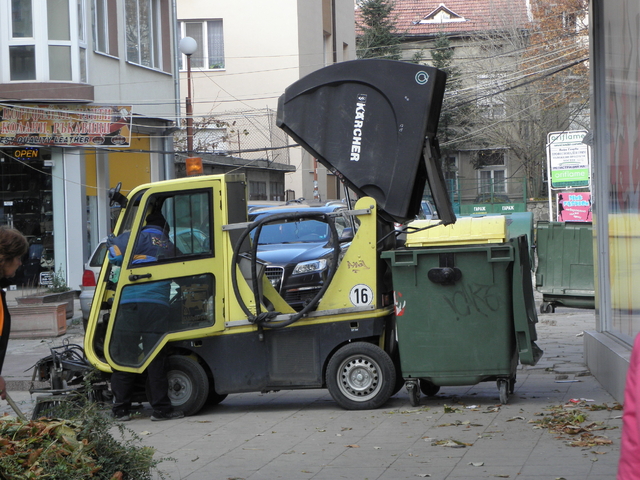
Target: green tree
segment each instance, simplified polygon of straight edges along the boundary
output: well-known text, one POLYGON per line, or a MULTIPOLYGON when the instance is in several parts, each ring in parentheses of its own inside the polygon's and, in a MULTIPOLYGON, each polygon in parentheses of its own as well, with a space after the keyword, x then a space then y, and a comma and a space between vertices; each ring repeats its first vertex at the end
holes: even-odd
POLYGON ((360 17, 356 24, 360 32, 356 39, 356 50, 357 58, 380 58, 398 60, 401 58, 400 44, 400 37, 395 26, 396 20, 396 16, 392 13, 395 5, 392 1, 386 0, 363 0, 359 5, 360 12, 360 17))

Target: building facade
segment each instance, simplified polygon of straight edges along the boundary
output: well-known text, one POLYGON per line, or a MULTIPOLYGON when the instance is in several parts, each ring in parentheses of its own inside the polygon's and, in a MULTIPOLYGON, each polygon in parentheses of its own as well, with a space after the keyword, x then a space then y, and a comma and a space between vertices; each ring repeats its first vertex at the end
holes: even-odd
MULTIPOLYGON (((194 118, 194 147, 196 151, 236 157, 246 160, 260 160, 291 165, 296 170, 286 174, 284 183, 256 181, 249 185, 250 200, 282 200, 302 197, 311 200, 317 195, 323 200, 341 198, 337 179, 316 162, 275 125, 278 98, 289 85, 305 75, 330 64, 355 58, 354 8, 352 0, 325 0, 314 2, 299 0, 282 0, 276 6, 272 3, 253 0, 239 4, 235 2, 210 2, 203 0, 177 0, 179 37, 189 36, 197 40, 198 50, 191 57, 192 94, 194 118)), ((187 92, 185 56, 181 63, 181 91, 187 92)))
POLYGON ((37 285, 41 270, 53 269, 63 274, 70 288, 79 288, 84 263, 93 247, 111 231, 112 223, 107 191, 120 181, 125 192, 142 183, 173 177, 172 128, 178 112, 177 57, 175 53, 175 8, 170 0, 0 0, 0 223, 11 225, 23 231, 32 245, 30 253, 38 258, 31 259, 21 281, 37 285))

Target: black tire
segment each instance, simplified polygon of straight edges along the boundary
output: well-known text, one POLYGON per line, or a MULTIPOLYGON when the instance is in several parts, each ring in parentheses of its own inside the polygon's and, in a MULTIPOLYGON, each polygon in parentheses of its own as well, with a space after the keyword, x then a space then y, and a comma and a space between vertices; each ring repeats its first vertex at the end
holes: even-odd
POLYGON ((201 365, 193 358, 179 355, 173 355, 168 358, 167 363, 168 369, 167 374, 169 385, 169 397, 174 409, 183 411, 185 415, 193 415, 199 412, 204 405, 207 399, 209 391, 209 381, 205 371, 201 365))
POLYGON ((385 404, 390 397, 396 384, 396 371, 392 360, 387 353, 377 346, 366 342, 355 342, 343 346, 332 356, 328 364, 326 375, 326 384, 333 399, 342 407, 348 410, 357 410, 376 409, 385 404))
POLYGON ((420 387, 421 392, 426 396, 433 396, 437 394, 440 390, 440 386, 436 385, 429 381, 424 379, 420 379, 419 381, 420 387))

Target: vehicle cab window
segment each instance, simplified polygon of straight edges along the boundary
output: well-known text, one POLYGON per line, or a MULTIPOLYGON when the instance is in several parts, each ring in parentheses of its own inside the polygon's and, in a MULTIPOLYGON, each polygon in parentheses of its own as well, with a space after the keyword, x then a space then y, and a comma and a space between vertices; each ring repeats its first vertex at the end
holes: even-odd
POLYGON ((135 230, 136 240, 126 242, 132 254, 123 256, 123 260, 127 259, 126 273, 121 273, 118 282, 119 298, 114 320, 112 339, 109 345, 109 354, 117 364, 130 367, 140 367, 167 334, 212 326, 216 321, 214 312, 215 276, 202 268, 196 268, 198 273, 192 273, 194 265, 214 256, 214 247, 212 239, 212 199, 210 190, 184 192, 160 193, 148 196, 145 200, 140 199, 128 208, 121 231, 128 231, 134 223, 132 218, 138 216, 140 223, 135 230), (135 215, 142 208, 142 215, 135 215), (188 262, 189 268, 182 268, 188 262))

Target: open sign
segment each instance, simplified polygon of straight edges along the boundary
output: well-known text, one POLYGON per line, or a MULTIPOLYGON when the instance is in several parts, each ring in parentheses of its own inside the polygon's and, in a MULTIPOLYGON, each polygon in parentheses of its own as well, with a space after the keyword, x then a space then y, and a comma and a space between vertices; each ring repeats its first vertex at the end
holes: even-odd
POLYGON ((24 158, 35 159, 39 157, 39 148, 22 147, 24 148, 18 148, 13 151, 13 156, 16 158, 24 158))

